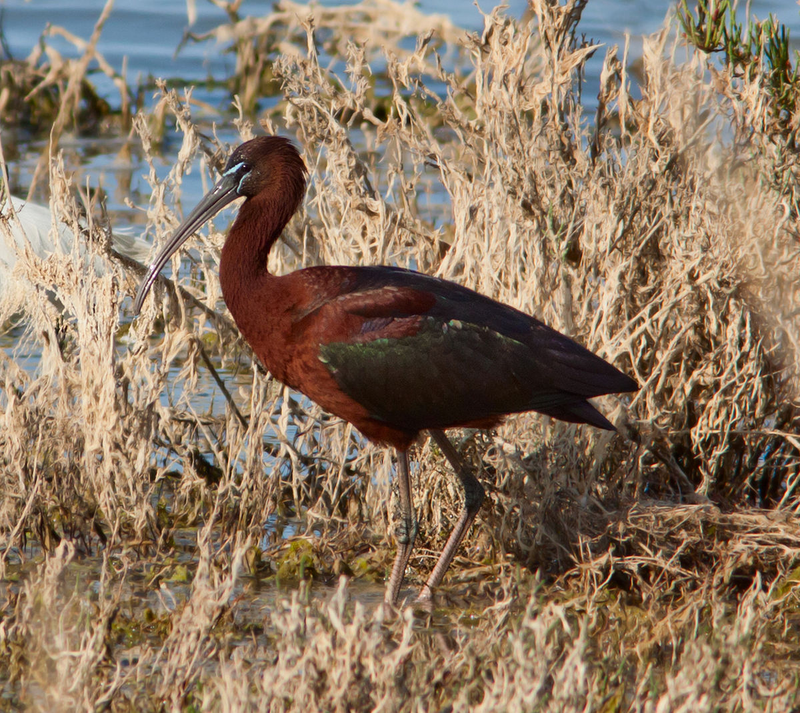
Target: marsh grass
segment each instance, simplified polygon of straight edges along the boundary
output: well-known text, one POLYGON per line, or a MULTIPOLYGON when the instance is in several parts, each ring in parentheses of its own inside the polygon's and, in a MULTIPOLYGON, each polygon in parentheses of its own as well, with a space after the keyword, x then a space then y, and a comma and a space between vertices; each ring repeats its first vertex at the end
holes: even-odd
MULTIPOLYGON (((35 709, 192 710, 789 710, 798 704, 798 365, 798 244, 791 161, 775 169, 781 135, 767 131, 771 108, 759 99, 759 75, 727 75, 697 52, 680 64, 667 31, 645 39, 638 99, 631 90, 625 51, 582 45, 576 27, 584 3, 533 3, 529 20, 519 23, 496 11, 486 15, 482 33, 458 35, 461 70, 447 69, 436 53, 454 38, 423 35, 413 51, 392 51, 407 31, 400 23, 382 52, 368 41, 347 42, 340 12, 293 13, 294 49, 276 48, 269 76, 281 84, 282 100, 261 125, 296 137, 309 169, 309 193, 269 260, 278 274, 310 264, 398 264, 456 281, 538 316, 637 378, 641 392, 598 400, 621 434, 602 433, 531 415, 515 417, 493 432, 453 434, 490 496, 440 593, 447 606, 426 622, 407 610, 394 619, 359 597, 359 582, 382 581, 390 563, 394 512, 389 455, 258 369, 224 309, 217 274, 225 217, 197 236, 134 322, 126 310, 142 266, 116 259, 97 220, 72 254, 18 255, 23 296, 5 297, 2 321, 24 326, 24 336, 0 361, 0 474, 1 674, 3 705, 35 709), (577 90, 587 61, 603 62, 597 109, 587 118, 577 90), (230 392, 198 407, 211 367, 230 392), (346 65, 342 73, 320 62, 320 32, 346 65), (377 98, 370 62, 385 63, 385 94, 377 98), (34 371, 18 365, 27 350, 42 354, 34 371)), ((132 121, 150 168, 149 226, 159 245, 179 223, 181 182, 190 167, 212 180, 228 149, 202 133, 192 118, 191 100, 162 86, 158 104, 132 121), (154 167, 160 117, 172 117, 183 142, 169 176, 160 181, 154 167)), ((459 507, 444 459, 430 443, 415 446, 414 493, 422 530, 408 579, 421 582, 459 507)), ((264 77, 249 53, 273 25, 235 18, 217 33, 242 55, 238 82, 257 88, 264 77)), ((55 149, 49 170, 54 213, 78 230, 75 191, 55 149)), ((364 3, 359 12, 405 12, 405 6, 364 3)), ((257 131, 244 113, 236 122, 243 140, 257 131)))

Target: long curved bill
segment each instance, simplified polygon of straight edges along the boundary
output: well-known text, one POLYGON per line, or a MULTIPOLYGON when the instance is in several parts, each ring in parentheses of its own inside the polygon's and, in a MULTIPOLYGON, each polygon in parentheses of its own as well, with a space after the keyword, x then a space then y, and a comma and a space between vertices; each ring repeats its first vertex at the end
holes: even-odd
POLYGON ((241 196, 237 192, 239 179, 232 175, 224 175, 211 190, 202 199, 181 224, 156 257, 149 267, 147 275, 140 285, 134 303, 134 316, 138 315, 149 291, 162 269, 172 256, 191 235, 224 207, 241 196))

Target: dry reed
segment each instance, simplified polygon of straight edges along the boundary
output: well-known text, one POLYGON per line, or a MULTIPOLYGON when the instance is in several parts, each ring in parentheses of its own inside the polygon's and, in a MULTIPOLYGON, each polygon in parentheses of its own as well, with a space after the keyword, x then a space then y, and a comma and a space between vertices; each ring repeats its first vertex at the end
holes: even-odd
MULTIPOLYGON (((620 437, 525 414, 490 433, 465 432, 458 445, 487 486, 489 498, 442 592, 455 605, 427 626, 408 612, 395 621, 358 600, 359 581, 336 580, 339 572, 380 580, 387 570, 392 525, 391 462, 383 451, 251 365, 251 356, 224 312, 216 270, 224 234, 220 221, 190 243, 193 261, 174 260, 177 290, 162 285, 133 324, 124 308, 142 268, 115 259, 96 221, 84 245, 45 258, 23 251, 15 269, 27 291, 1 313, 21 333, 16 351, 0 360, 0 571, 7 589, 0 597, 0 676, 5 702, 38 710, 500 710, 617 711, 789 710, 797 705, 798 421, 797 243, 792 182, 771 180, 773 146, 765 130, 750 144, 728 138, 758 126, 757 87, 730 84, 698 54, 678 65, 666 31, 645 39, 639 100, 632 95, 624 56, 608 49, 591 127, 576 93, 581 70, 598 51, 575 40, 582 1, 561 6, 534 1, 530 21, 516 22, 497 10, 485 16, 484 32, 457 38, 470 71, 447 71, 436 55, 457 32, 449 26, 436 45, 423 35, 412 52, 384 54, 386 94, 377 99, 370 64, 382 55, 368 42, 347 42, 337 11, 292 14, 293 51, 277 48, 270 73, 282 86, 282 101, 261 126, 294 133, 310 171, 309 194, 269 261, 278 274, 310 264, 399 264, 457 281, 540 317, 638 378, 638 395, 600 399, 620 437), (221 373, 231 397, 197 405, 210 367, 221 373), (347 65, 339 75, 320 62, 318 32, 347 65), (20 368, 27 352, 42 353, 37 369, 20 368), (297 517, 301 531, 283 540, 282 527, 297 517)), ((182 177, 199 161, 206 176, 227 153, 217 142, 206 153, 187 98, 163 88, 159 104, 133 121, 151 168, 148 222, 159 243, 176 227, 182 177), (153 117, 173 116, 184 140, 169 176, 160 181, 154 169, 153 117)), ((409 579, 418 581, 444 537, 457 507, 441 454, 424 442, 416 446, 415 501, 423 529, 409 579)), ((70 179, 55 152, 49 172, 55 214, 80 232, 70 179)), ((247 53, 275 23, 238 20, 216 32, 247 53)), ((246 56, 238 80, 257 88, 263 71, 246 56)), ((361 12, 386 13, 386 3, 362 3, 361 12)), ((255 127, 240 116, 243 140, 255 127)))

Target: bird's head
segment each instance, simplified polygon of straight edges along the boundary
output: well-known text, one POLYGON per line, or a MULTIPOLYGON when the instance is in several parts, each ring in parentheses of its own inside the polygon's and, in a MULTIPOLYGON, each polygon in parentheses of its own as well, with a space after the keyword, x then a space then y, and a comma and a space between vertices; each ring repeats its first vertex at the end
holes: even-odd
POLYGON ((234 150, 227 162, 219 180, 184 220, 150 265, 147 275, 140 286, 134 304, 134 314, 138 314, 146 296, 161 270, 170 258, 195 231, 227 205, 240 198, 261 200, 267 201, 281 229, 298 207, 304 193, 306 169, 298 150, 288 139, 276 136, 262 136, 243 143, 234 150))

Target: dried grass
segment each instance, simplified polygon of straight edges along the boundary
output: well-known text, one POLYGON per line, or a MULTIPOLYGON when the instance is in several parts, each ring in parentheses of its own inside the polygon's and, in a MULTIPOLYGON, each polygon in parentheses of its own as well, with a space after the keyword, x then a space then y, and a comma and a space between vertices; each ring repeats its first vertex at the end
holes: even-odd
MULTIPOLYGON (((119 92, 120 112, 115 117, 118 131, 130 127, 132 108, 131 94, 125 74, 114 69, 96 47, 105 24, 113 8, 114 0, 107 0, 88 41, 57 25, 48 25, 39 41, 25 60, 0 60, 0 115, 5 126, 23 125, 49 134, 55 147, 64 131, 99 131, 103 120, 107 123, 112 112, 109 103, 101 97, 87 75, 90 68, 99 70, 108 78, 119 92), (76 58, 67 57, 56 49, 51 41, 54 36, 72 44, 80 55, 76 58)), ((48 175, 47 165, 49 157, 45 152, 38 165, 29 189, 29 195, 33 194, 37 183, 48 175)))
MULTIPOLYGON (((220 221, 190 245, 194 260, 172 265, 178 289, 159 289, 133 324, 124 310, 139 272, 114 258, 96 223, 87 244, 71 254, 21 255, 16 269, 26 286, 23 333, 15 354, 0 361, 0 573, 8 584, 0 609, 0 681, 8 701, 34 709, 395 710, 787 710, 797 704, 798 408, 798 256, 792 197, 786 182, 765 180, 770 142, 731 143, 725 129, 741 94, 719 90, 701 56, 677 65, 666 32, 645 40, 640 100, 634 98, 616 48, 606 52, 597 114, 588 130, 577 95, 579 71, 597 49, 574 43, 574 21, 583 4, 533 3, 533 21, 518 24, 497 11, 486 16, 484 32, 459 38, 470 73, 446 73, 426 36, 407 55, 385 54, 387 94, 376 103, 370 79, 375 48, 366 42, 335 44, 348 64, 340 76, 320 63, 316 32, 337 36, 337 14, 297 15, 295 49, 279 52, 271 68, 284 97, 263 128, 293 131, 310 170, 309 195, 269 261, 279 274, 309 264, 400 264, 454 280, 535 314, 637 377, 643 389, 634 397, 600 399, 622 437, 528 415, 514 418, 493 433, 464 433, 460 447, 487 485, 489 498, 443 590, 456 605, 426 627, 409 613, 394 621, 359 601, 357 581, 314 595, 341 570, 380 580, 387 569, 392 518, 389 458, 351 429, 259 372, 222 308, 216 268, 224 234, 220 221), (258 589, 276 572, 297 591, 261 608, 258 589), (221 373, 232 397, 199 407, 211 367, 221 373), (282 540, 282 526, 300 516, 301 532, 282 540), (19 367, 26 352, 42 352, 37 369, 19 367), (80 566, 101 550, 102 558, 88 574, 80 566)), ((133 125, 153 166, 152 116, 175 116, 184 142, 167 179, 150 172, 149 227, 160 243, 176 225, 182 178, 199 157, 204 171, 219 165, 225 146, 199 156, 202 137, 191 119, 190 100, 163 89, 160 104, 133 125)), ((422 531, 410 579, 422 577, 457 508, 441 454, 423 442, 416 447, 415 490, 422 531)), ((78 227, 69 178, 57 158, 49 165, 54 209, 61 220, 78 227)), ((256 43, 256 21, 219 30, 256 43)), ((240 118, 242 139, 255 129, 240 118)))

